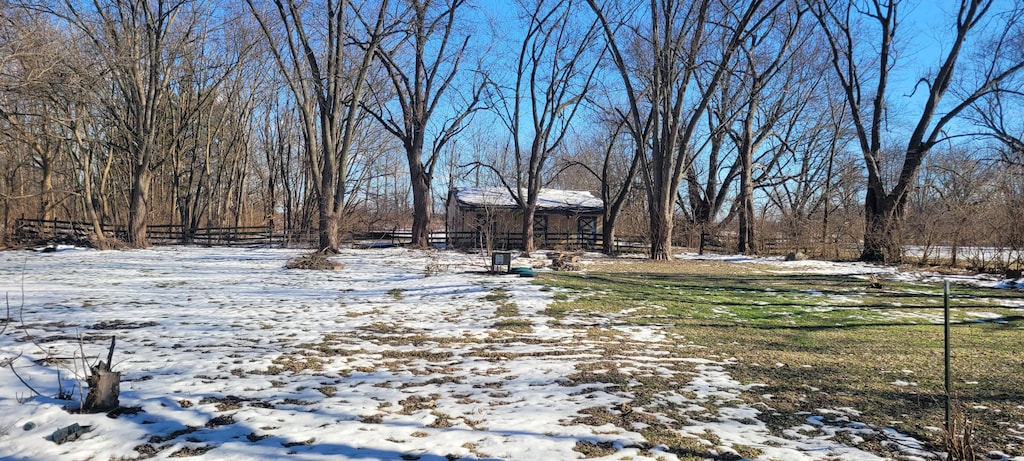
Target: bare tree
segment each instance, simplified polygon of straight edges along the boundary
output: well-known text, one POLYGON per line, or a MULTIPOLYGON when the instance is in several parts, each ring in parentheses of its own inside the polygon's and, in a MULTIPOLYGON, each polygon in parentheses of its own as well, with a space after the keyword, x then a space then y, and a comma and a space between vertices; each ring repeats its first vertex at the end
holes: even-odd
POLYGON ((639 168, 642 152, 635 151, 635 145, 624 131, 626 120, 617 113, 609 111, 613 118, 604 120, 601 125, 604 129, 596 135, 596 139, 592 141, 590 149, 580 148, 578 152, 565 155, 566 159, 560 171, 559 176, 572 169, 579 168, 586 172, 598 185, 600 196, 605 206, 602 218, 602 252, 610 255, 616 253, 616 238, 619 218, 630 197, 639 168), (580 155, 589 151, 601 152, 596 158, 581 159, 580 155))
MULTIPOLYGON (((766 197, 780 215, 783 235, 789 245, 787 250, 809 252, 818 245, 822 248, 819 254, 826 255, 825 248, 838 242, 832 235, 829 221, 837 207, 833 192, 838 179, 837 157, 851 139, 846 130, 845 105, 834 100, 829 87, 831 74, 821 67, 812 64, 813 50, 792 61, 790 65, 800 69, 801 77, 785 84, 793 90, 786 94, 799 102, 780 122, 780 126, 774 135, 778 157, 771 168, 766 167, 766 197)), ((805 44, 804 49, 814 48, 805 44)))
POLYGON ((312 166, 314 192, 319 216, 319 248, 325 251, 337 251, 340 241, 339 234, 345 201, 350 153, 356 134, 356 127, 361 117, 361 109, 372 61, 381 40, 387 14, 388 0, 383 0, 376 12, 376 19, 362 37, 358 33, 357 28, 370 5, 344 0, 328 0, 314 4, 292 0, 274 0, 268 8, 254 0, 247 0, 247 4, 259 22, 279 69, 295 99, 304 137, 303 141, 308 163, 312 166))
POLYGON ((737 214, 739 227, 737 246, 737 251, 746 254, 756 254, 754 196, 755 184, 759 182, 755 177, 755 159, 760 176, 765 177, 779 159, 783 149, 762 149, 763 144, 782 130, 777 126, 786 114, 799 109, 807 100, 809 93, 800 93, 807 86, 800 84, 802 64, 788 65, 796 60, 796 55, 807 35, 801 36, 804 11, 796 5, 788 4, 790 8, 782 8, 757 30, 753 30, 743 43, 741 57, 745 64, 740 67, 742 85, 746 95, 738 121, 728 132, 737 146, 739 186, 737 214))
POLYGON ((949 257, 948 262, 954 266, 959 265, 962 247, 996 242, 985 228, 994 223, 985 223, 986 208, 991 205, 990 197, 994 196, 992 184, 998 176, 988 163, 961 149, 936 149, 922 167, 922 174, 909 200, 907 220, 910 230, 917 230, 916 241, 922 249, 922 263, 926 263, 931 253, 938 253, 939 257, 949 257), (948 252, 933 250, 934 245, 941 245, 948 248, 948 252))
MULTIPOLYGON (((708 135, 702 143, 690 149, 685 176, 685 192, 679 191, 678 203, 686 223, 691 227, 690 232, 699 232, 698 253, 703 254, 709 241, 716 233, 717 229, 728 224, 735 219, 737 206, 733 206, 727 215, 720 218, 723 208, 733 198, 730 194, 738 177, 741 164, 737 149, 737 142, 729 143, 729 127, 737 123, 740 114, 738 109, 744 106, 745 93, 742 85, 736 84, 739 78, 724 80, 710 102, 704 118, 708 135)), ((733 199, 734 205, 739 203, 733 199)))
POLYGON ((113 92, 108 94, 104 104, 121 134, 111 141, 119 145, 119 150, 130 158, 131 179, 129 205, 129 223, 128 240, 133 246, 143 247, 148 245, 147 230, 154 171, 164 160, 168 141, 167 137, 172 75, 177 61, 193 43, 194 36, 201 34, 202 4, 186 0, 112 0, 87 4, 67 0, 49 10, 81 34, 107 73, 113 92))
POLYGON ((254 62, 251 52, 262 35, 249 20, 249 11, 223 10, 224 15, 236 15, 195 38, 197 46, 186 51, 181 58, 173 83, 176 90, 172 97, 168 153, 169 161, 166 167, 170 181, 165 186, 170 199, 170 218, 182 226, 181 242, 191 243, 197 228, 204 222, 209 226, 238 226, 242 217, 242 199, 247 183, 247 176, 253 172, 250 149, 252 136, 250 127, 262 89, 271 75, 264 64, 254 62))
POLYGON ((935 144, 943 140, 948 126, 958 115, 980 99, 1000 90, 999 83, 1017 75, 1024 66, 1024 55, 1009 56, 1005 44, 1010 30, 1017 25, 1019 12, 999 14, 991 10, 1000 6, 992 0, 964 0, 959 3, 952 34, 934 74, 922 77, 918 83, 928 94, 900 156, 901 164, 893 181, 886 181, 884 173, 887 107, 894 67, 899 57, 897 39, 901 37, 904 1, 896 0, 847 0, 836 2, 808 2, 831 48, 833 68, 840 80, 867 170, 864 243, 861 259, 866 261, 897 262, 903 258, 901 230, 909 194, 924 159, 935 144), (996 34, 987 64, 968 72, 962 56, 969 39, 981 40, 986 31, 996 34), (945 105, 947 94, 954 85, 965 90, 954 95, 956 100, 945 105), (859 29, 861 19, 873 25, 873 30, 859 29))
POLYGON ((83 35, 108 72, 118 100, 108 100, 105 104, 123 131, 121 148, 131 159, 131 174, 128 241, 135 247, 148 246, 147 229, 154 169, 164 160, 169 112, 173 68, 178 60, 193 43, 194 37, 200 33, 202 5, 188 0, 112 0, 87 4, 66 0, 54 12, 83 35))
POLYGON ((585 102, 586 95, 593 87, 603 48, 594 46, 600 30, 595 22, 579 21, 578 7, 582 4, 577 0, 536 0, 523 4, 526 21, 526 29, 522 37, 515 63, 515 79, 511 88, 499 87, 494 105, 511 136, 511 149, 515 159, 513 178, 501 175, 501 180, 522 211, 521 226, 524 252, 528 254, 535 250, 534 223, 540 192, 545 183, 544 176, 552 155, 561 148, 573 122, 585 102))
MULTIPOLYGON (((315 230, 314 215, 317 208, 313 195, 314 186, 310 182, 314 175, 309 171, 317 166, 311 165, 304 147, 304 135, 295 100, 289 97, 290 92, 282 77, 273 72, 269 72, 274 78, 263 90, 257 111, 261 116, 254 121, 256 134, 254 142, 263 155, 264 180, 260 182, 265 186, 264 214, 269 220, 268 225, 283 231, 287 242, 306 241, 318 236, 309 234, 310 230, 315 230)), ((272 57, 265 61, 276 68, 272 57)))
POLYGON ((62 95, 58 95, 67 84, 69 70, 65 63, 67 54, 61 47, 60 40, 61 32, 40 15, 32 11, 9 7, 3 25, 2 65, 0 73, 0 134, 30 153, 26 156, 39 169, 38 216, 45 220, 53 219, 56 204, 61 201, 54 185, 54 177, 67 150, 62 136, 61 115, 62 95))
POLYGON ((432 184, 438 160, 446 145, 466 127, 473 113, 478 109, 485 83, 481 77, 469 82, 468 95, 462 100, 446 99, 459 83, 459 76, 470 37, 458 35, 458 13, 468 8, 466 0, 404 0, 395 20, 403 27, 392 32, 393 37, 378 49, 378 55, 392 84, 394 100, 397 110, 392 110, 391 103, 384 99, 390 96, 374 93, 378 100, 368 111, 390 133, 400 140, 407 157, 413 200, 412 244, 420 248, 428 246, 429 226, 433 209, 432 184), (446 118, 435 126, 431 126, 442 113, 446 118), (426 145, 430 135, 434 138, 426 145))
POLYGON ((597 0, 587 0, 602 25, 609 48, 624 85, 629 102, 629 121, 632 133, 642 133, 641 128, 649 122, 652 128, 646 138, 636 137, 637 148, 647 153, 643 171, 649 201, 652 259, 670 259, 673 222, 679 185, 693 158, 687 149, 692 147, 698 125, 719 85, 728 74, 734 57, 750 31, 782 5, 784 1, 750 0, 741 2, 652 0, 645 21, 620 27, 624 22, 613 22, 610 13, 614 12, 611 4, 599 5, 597 0), (634 68, 627 64, 625 49, 639 48, 637 60, 643 64, 634 76, 634 68), (702 82, 697 91, 692 88, 698 79, 702 82), (633 84, 634 80, 642 84, 638 87, 633 84), (650 117, 641 114, 646 111, 650 117))

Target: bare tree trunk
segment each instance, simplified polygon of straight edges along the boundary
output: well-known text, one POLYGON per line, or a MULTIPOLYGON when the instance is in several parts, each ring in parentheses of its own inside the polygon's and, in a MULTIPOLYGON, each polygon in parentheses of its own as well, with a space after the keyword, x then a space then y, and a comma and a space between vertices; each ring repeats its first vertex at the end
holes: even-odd
POLYGON ((604 218, 602 224, 602 252, 607 255, 613 255, 616 251, 615 245, 616 231, 616 221, 604 218))
POLYGON ((49 156, 43 156, 41 164, 41 172, 42 176, 41 181, 40 208, 40 218, 47 221, 54 219, 53 210, 53 166, 49 156))
POLYGON ((888 263, 902 263, 903 256, 901 226, 906 200, 901 204, 890 195, 886 194, 879 194, 875 188, 869 187, 866 193, 865 204, 865 221, 864 246, 860 259, 864 261, 876 261, 888 263))
POLYGON ((148 246, 148 208, 149 192, 151 184, 152 175, 148 164, 135 165, 130 195, 128 241, 133 247, 144 248, 148 246))
POLYGON ((610 186, 610 179, 611 153, 615 144, 614 140, 625 123, 625 119, 617 127, 605 153, 605 159, 601 175, 602 199, 605 205, 605 209, 602 218, 602 250, 604 254, 610 255, 615 253, 616 224, 619 216, 632 188, 632 184, 639 168, 640 160, 645 153, 633 150, 633 156, 630 162, 630 167, 622 181, 622 188, 613 193, 610 186))
POLYGON ((753 202, 754 186, 753 173, 754 143, 752 139, 753 135, 753 120, 757 106, 756 95, 750 103, 750 109, 743 123, 743 127, 738 148, 739 162, 740 166, 739 171, 740 184, 738 221, 739 222, 737 251, 742 254, 752 255, 756 253, 754 238, 754 206, 753 202))
POLYGON ((81 160, 82 167, 83 185, 82 195, 86 212, 93 228, 93 246, 99 249, 107 249, 109 244, 106 238, 100 217, 96 209, 93 196, 92 177, 93 176, 92 167, 93 155, 91 149, 83 148, 83 144, 80 132, 76 127, 73 132, 78 148, 86 151, 80 153, 82 157, 81 160))
POLYGON ((110 182, 110 173, 112 166, 114 157, 111 148, 108 148, 106 160, 100 178, 98 197, 100 201, 99 205, 100 205, 99 211, 102 219, 108 219, 111 215, 111 208, 107 191, 107 187, 110 182))
POLYGON ((524 205, 521 225, 523 244, 523 257, 530 257, 530 254, 536 250, 534 226, 534 221, 536 214, 536 200, 533 200, 533 204, 529 201, 524 205))
MULTIPOLYGON (((319 251, 328 253, 336 252, 340 244, 339 228, 340 228, 339 218, 335 212, 335 190, 338 186, 336 175, 338 174, 337 157, 328 154, 321 160, 324 165, 321 172, 320 194, 317 200, 317 204, 319 216, 319 251)), ((323 144, 328 146, 330 141, 325 139, 323 144)), ((329 125, 321 126, 326 130, 329 125)))
POLYGON ((753 196, 754 190, 752 176, 752 159, 750 155, 741 155, 740 182, 740 195, 738 199, 740 203, 738 217, 739 227, 737 250, 741 254, 753 255, 757 253, 754 238, 754 213, 753 196))
POLYGON ((410 174, 412 182, 413 202, 413 212, 412 245, 418 248, 427 248, 429 244, 429 225, 433 207, 431 191, 431 178, 429 173, 424 171, 419 161, 410 161, 410 174))
MULTIPOLYGON (((671 203, 666 203, 666 200, 659 200, 656 204, 656 208, 650 214, 650 232, 651 242, 650 257, 654 260, 667 260, 671 259, 672 233, 672 228, 674 213, 671 203)), ((671 198, 667 202, 672 202, 671 198)))

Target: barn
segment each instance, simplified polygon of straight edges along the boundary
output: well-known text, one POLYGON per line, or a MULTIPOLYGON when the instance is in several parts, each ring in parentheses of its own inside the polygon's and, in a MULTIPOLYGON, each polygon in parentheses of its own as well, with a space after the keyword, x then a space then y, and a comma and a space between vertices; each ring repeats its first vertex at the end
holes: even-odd
MULTIPOLYGON (((463 187, 450 189, 446 218, 450 245, 463 248, 510 249, 522 248, 521 224, 522 220, 522 209, 506 187, 463 187)), ((604 208, 604 202, 588 191, 541 189, 533 224, 535 245, 539 248, 562 249, 592 248, 600 245, 601 231, 600 226, 604 208)))

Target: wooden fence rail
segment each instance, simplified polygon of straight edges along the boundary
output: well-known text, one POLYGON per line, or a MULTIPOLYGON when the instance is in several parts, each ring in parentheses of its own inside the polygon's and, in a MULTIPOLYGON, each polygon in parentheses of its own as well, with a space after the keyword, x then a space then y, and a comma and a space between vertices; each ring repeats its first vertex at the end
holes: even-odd
MULTIPOLYGON (((436 247, 475 248, 489 248, 497 250, 510 250, 522 248, 522 234, 513 232, 489 234, 472 231, 442 231, 429 233, 428 245, 436 247)), ((554 248, 570 250, 599 250, 603 244, 602 235, 570 233, 547 233, 535 236, 535 243, 540 248, 554 248)), ((354 240, 362 242, 366 245, 404 245, 412 242, 412 232, 407 230, 359 232, 353 235, 354 240)), ((650 245, 637 238, 624 238, 616 240, 616 252, 647 252, 650 245)))
MULTIPOLYGON (((265 226, 215 227, 191 229, 181 225, 148 225, 147 230, 147 240, 154 245, 189 244, 209 246, 313 246, 312 233, 277 231, 265 226)), ((92 224, 83 222, 19 218, 15 224, 15 239, 21 243, 44 242, 59 242, 80 243, 89 242, 94 233, 92 224)), ((428 244, 435 247, 482 248, 509 250, 522 248, 522 236, 518 233, 485 234, 480 232, 441 232, 430 233, 428 244)), ((579 249, 596 250, 602 247, 601 235, 568 233, 548 233, 535 237, 538 248, 579 249)), ((366 246, 394 246, 407 245, 412 242, 412 233, 408 230, 391 230, 353 233, 352 239, 366 246)), ((624 239, 616 240, 616 252, 646 252, 649 246, 638 239, 624 239)), ((105 236, 112 239, 127 240, 128 230, 125 225, 106 225, 103 229, 105 236)))
MULTIPOLYGON (((181 225, 149 225, 147 229, 147 239, 154 244, 192 244, 212 246, 254 246, 258 245, 283 246, 301 240, 294 233, 275 231, 265 226, 215 227, 191 229, 181 225)), ((92 225, 88 223, 68 221, 19 218, 15 224, 15 238, 20 242, 48 241, 59 242, 88 242, 94 233, 92 225)), ((108 238, 127 240, 128 231, 125 225, 108 225, 103 228, 104 235, 108 238)))
MULTIPOLYGON (((149 225, 147 229, 147 240, 154 245, 189 244, 208 246, 234 246, 315 247, 315 233, 305 231, 288 231, 274 230, 266 226, 210 227, 193 229, 180 225, 149 225)), ((82 243, 90 241, 94 230, 90 223, 58 220, 19 218, 15 224, 14 238, 20 243, 45 242, 61 242, 82 243)), ((522 235, 514 232, 489 234, 471 231, 430 232, 428 244, 435 247, 474 248, 488 248, 496 250, 513 250, 522 248, 522 235)), ((602 236, 598 234, 558 233, 547 233, 535 236, 537 248, 572 250, 599 250, 602 246, 602 236)), ((353 240, 363 246, 396 246, 407 245, 412 242, 411 230, 390 230, 357 232, 352 235, 353 240)), ((649 243, 640 238, 620 237, 615 241, 615 251, 621 253, 648 253, 649 243)), ((107 238, 127 240, 128 230, 125 225, 106 225, 103 230, 107 238)), ((716 248, 707 248, 712 251, 720 250, 716 248)))

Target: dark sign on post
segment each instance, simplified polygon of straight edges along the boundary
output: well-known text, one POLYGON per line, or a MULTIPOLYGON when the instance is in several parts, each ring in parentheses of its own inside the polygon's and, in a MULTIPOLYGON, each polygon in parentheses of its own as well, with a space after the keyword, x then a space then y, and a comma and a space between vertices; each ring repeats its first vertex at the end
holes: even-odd
POLYGON ((512 255, 510 251, 492 251, 491 272, 494 273, 508 273, 511 268, 512 255))

